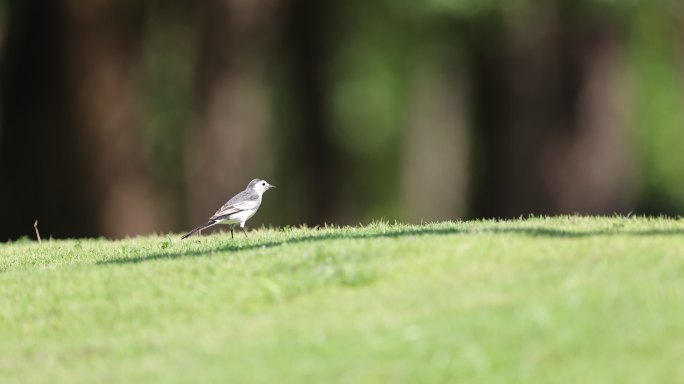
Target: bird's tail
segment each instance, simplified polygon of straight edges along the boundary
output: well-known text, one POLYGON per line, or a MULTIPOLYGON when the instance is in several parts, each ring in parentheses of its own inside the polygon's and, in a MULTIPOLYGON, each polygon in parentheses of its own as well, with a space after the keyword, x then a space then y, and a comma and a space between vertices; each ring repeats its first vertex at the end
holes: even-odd
POLYGON ((182 236, 181 239, 184 239, 203 229, 210 227, 218 223, 219 222, 215 220, 211 220, 206 223, 198 226, 193 229, 182 236))

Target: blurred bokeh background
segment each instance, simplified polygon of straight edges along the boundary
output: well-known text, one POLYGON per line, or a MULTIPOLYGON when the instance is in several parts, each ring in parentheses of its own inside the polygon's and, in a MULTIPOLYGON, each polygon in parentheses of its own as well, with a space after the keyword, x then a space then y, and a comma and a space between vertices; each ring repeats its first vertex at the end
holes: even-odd
POLYGON ((43 237, 121 236, 186 230, 201 222, 254 177, 264 178, 279 188, 268 193, 261 211, 248 225, 353 224, 379 219, 414 222, 450 219, 570 213, 591 214, 633 213, 679 215, 684 210, 684 3, 680 0, 327 0, 1 0, 0 5, 0 241, 32 235, 36 218, 43 237))

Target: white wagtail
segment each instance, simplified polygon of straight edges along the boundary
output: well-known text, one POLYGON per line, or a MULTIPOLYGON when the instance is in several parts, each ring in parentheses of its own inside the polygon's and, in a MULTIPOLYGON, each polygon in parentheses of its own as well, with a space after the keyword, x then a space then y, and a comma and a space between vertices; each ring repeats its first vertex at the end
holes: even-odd
POLYGON ((229 200, 211 217, 207 223, 198 226, 181 237, 183 239, 201 230, 217 224, 230 224, 231 236, 233 239, 233 228, 238 223, 246 237, 245 225, 246 221, 252 217, 257 211, 261 203, 263 194, 266 190, 276 187, 263 180, 259 179, 253 179, 248 185, 246 189, 233 197, 229 200))

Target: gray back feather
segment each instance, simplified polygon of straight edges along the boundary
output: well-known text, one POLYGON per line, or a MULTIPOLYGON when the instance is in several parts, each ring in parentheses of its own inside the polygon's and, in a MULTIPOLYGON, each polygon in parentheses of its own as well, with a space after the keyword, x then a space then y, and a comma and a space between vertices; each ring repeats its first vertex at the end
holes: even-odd
POLYGON ((251 189, 247 188, 249 189, 243 191, 239 193, 233 197, 225 204, 224 203, 224 207, 232 205, 241 202, 246 201, 250 201, 259 200, 259 196, 256 192, 251 189))

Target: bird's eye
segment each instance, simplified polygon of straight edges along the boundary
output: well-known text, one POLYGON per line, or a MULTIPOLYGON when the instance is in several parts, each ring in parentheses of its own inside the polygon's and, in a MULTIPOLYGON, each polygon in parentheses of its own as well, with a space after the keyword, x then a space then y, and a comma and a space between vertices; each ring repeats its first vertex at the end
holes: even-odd
POLYGON ((263 182, 262 181, 262 186, 265 186, 267 184, 263 182))

